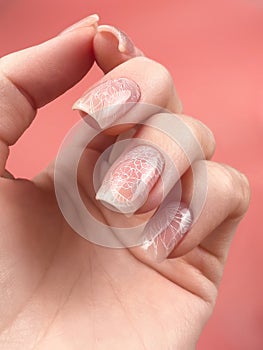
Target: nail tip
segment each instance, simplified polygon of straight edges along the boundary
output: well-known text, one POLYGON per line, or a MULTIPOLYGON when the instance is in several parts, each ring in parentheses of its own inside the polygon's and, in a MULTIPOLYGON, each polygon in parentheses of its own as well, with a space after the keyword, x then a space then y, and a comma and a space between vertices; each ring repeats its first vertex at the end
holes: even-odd
POLYGON ((119 205, 121 204, 116 201, 116 199, 110 190, 102 190, 100 188, 95 197, 95 199, 99 201, 103 204, 109 209, 113 210, 113 209, 119 213, 126 215, 127 217, 131 217, 137 209, 134 209, 133 205, 131 204, 130 206, 127 202, 123 205, 119 205))
POLYGON ((98 22, 100 19, 99 15, 97 14, 93 14, 81 20, 65 29, 57 35, 61 35, 66 34, 73 31, 74 30, 83 27, 93 27, 96 29, 98 26, 98 22))
POLYGON ((75 111, 82 112, 86 114, 89 114, 89 110, 88 112, 87 110, 84 104, 83 104, 79 101, 78 101, 74 103, 72 107, 72 110, 75 111))
POLYGON ((126 50, 124 46, 119 43, 118 48, 119 52, 122 53, 126 53, 126 50))
POLYGON ((111 191, 107 191, 101 188, 100 188, 95 197, 96 200, 99 201, 106 206, 109 206, 116 209, 117 210, 119 210, 118 207, 117 207, 112 194, 111 191))
POLYGON ((140 98, 141 94, 140 88, 137 83, 130 79, 122 77, 121 78, 108 80, 102 82, 89 90, 79 99, 73 104, 72 109, 81 111, 89 115, 94 119, 101 129, 107 128, 128 112, 140 98))
POLYGON ((89 16, 92 17, 96 19, 98 22, 100 19, 100 18, 98 14, 96 13, 93 14, 89 16))
POLYGON ((155 215, 146 226, 144 232, 144 236, 143 248, 148 257, 158 263, 160 263, 167 259, 171 253, 178 245, 189 231, 193 221, 192 211, 183 204, 179 202, 172 202, 155 214, 155 215))
POLYGON ((111 34, 117 39, 118 43, 118 49, 120 53, 131 55, 136 51, 135 48, 135 47, 132 41, 128 36, 128 35, 117 28, 113 26, 109 25, 100 25, 99 27, 98 25, 97 31, 101 33, 106 32, 111 34))
POLYGON ((77 101, 77 102, 73 104, 72 109, 74 111, 78 111, 82 118, 92 127, 99 130, 103 130, 107 125, 104 125, 103 120, 100 120, 94 116, 92 112, 86 108, 86 105, 81 103, 77 101))
POLYGON ((76 102, 72 105, 71 109, 72 107, 72 111, 73 110, 76 111, 74 110, 79 110, 77 102, 76 102))

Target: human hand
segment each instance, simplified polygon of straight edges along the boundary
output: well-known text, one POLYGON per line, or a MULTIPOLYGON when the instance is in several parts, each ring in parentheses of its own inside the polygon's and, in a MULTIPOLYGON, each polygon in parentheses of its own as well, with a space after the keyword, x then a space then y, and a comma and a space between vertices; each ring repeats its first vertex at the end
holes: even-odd
MULTIPOLYGON (((1 103, 0 144, 1 179, 0 266, 1 295, 0 304, 0 339, 1 349, 153 349, 193 349, 204 326, 213 311, 218 287, 232 237, 240 220, 247 209, 249 198, 249 187, 245 177, 232 168, 211 161, 215 146, 213 137, 208 129, 198 121, 182 114, 182 107, 173 85, 172 78, 163 66, 144 57, 138 57, 139 51, 130 49, 122 54, 116 48, 116 42, 110 34, 96 33, 95 26, 86 26, 84 21, 82 26, 57 37, 41 45, 2 58, 0 62, 0 99, 1 103), (171 241, 167 246, 160 236, 152 241, 147 238, 145 247, 131 247, 124 249, 106 248, 84 239, 73 230, 62 215, 56 199, 54 183, 54 162, 31 181, 23 179, 13 179, 4 171, 9 146, 17 140, 35 117, 36 109, 51 101, 71 87, 85 75, 93 63, 94 53, 97 62, 105 73, 103 81, 115 81, 124 77, 133 83, 128 86, 138 90, 130 95, 142 105, 154 105, 161 109, 156 113, 147 115, 135 113, 137 104, 127 112, 128 117, 118 121, 129 124, 116 125, 98 136, 83 152, 78 171, 78 181, 83 202, 98 221, 113 226, 132 226, 143 220, 150 220, 154 210, 160 203, 162 191, 168 192, 181 177, 183 200, 187 208, 194 190, 203 184, 203 179, 198 177, 199 169, 205 168, 207 192, 202 213, 191 212, 192 225, 187 227, 183 240, 177 241, 171 228, 179 222, 172 222, 165 234, 171 241), (144 198, 137 197, 127 203, 129 211, 136 211, 136 215, 129 217, 106 208, 103 203, 95 199, 95 192, 91 185, 94 165, 106 148, 117 141, 116 136, 133 128, 130 120, 140 124, 134 136, 143 145, 153 144, 159 170, 156 175, 152 168, 148 168, 150 178, 144 198), (186 126, 195 139, 187 139, 182 150, 168 133, 175 130, 179 122, 186 126), (165 162, 169 160, 176 165, 178 176, 170 176, 165 162), (206 160, 202 160, 193 140, 197 141, 206 160), (193 172, 197 173, 196 180, 193 185, 193 172), (164 109, 177 114, 167 114, 164 109), (184 148, 191 161, 185 157, 184 148)), ((84 111, 90 107, 90 93, 75 106, 84 111)), ((105 201, 117 207, 108 196, 105 201)), ((165 206, 161 216, 166 217, 165 206)), ((101 190, 101 200, 105 191, 101 190)))

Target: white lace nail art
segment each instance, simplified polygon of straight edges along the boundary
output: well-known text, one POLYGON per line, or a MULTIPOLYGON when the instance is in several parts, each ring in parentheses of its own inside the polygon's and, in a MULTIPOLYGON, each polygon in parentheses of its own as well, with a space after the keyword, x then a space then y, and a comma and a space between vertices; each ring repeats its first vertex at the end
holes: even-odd
POLYGON ((147 199, 150 191, 161 175, 164 165, 164 158, 158 150, 148 145, 140 145, 132 149, 118 159, 113 167, 106 176, 96 196, 96 199, 103 201, 123 213, 133 213, 143 205, 147 199))
POLYGON ((133 80, 125 78, 117 78, 119 79, 108 80, 94 87, 85 94, 73 105, 73 109, 77 109, 93 118, 100 128, 104 128, 109 126, 127 112, 134 105, 130 102, 138 102, 140 98, 140 88, 133 80))
POLYGON ((144 241, 141 247, 147 252, 149 252, 150 256, 155 260, 159 262, 163 261, 171 252, 181 240, 188 231, 192 223, 192 215, 189 209, 180 203, 176 202, 171 202, 166 206, 159 211, 150 221, 145 228, 144 233, 144 241))

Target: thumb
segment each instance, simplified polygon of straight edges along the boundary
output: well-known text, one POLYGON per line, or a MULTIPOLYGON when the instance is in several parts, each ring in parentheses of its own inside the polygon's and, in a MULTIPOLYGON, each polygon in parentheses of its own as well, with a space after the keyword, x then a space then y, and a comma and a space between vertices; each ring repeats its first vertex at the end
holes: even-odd
POLYGON ((125 62, 132 58, 140 56, 144 56, 141 50, 136 47, 133 43, 131 39, 127 35, 127 34, 117 28, 110 25, 99 25, 96 34, 94 38, 94 51, 96 62, 105 74, 112 70, 112 69, 125 62))
POLYGON ((0 175, 3 175, 10 145, 14 144, 31 123, 35 117, 37 108, 41 107, 54 99, 76 84, 90 69, 94 61, 93 49, 92 44, 96 29, 96 16, 91 16, 86 19, 76 24, 69 29, 63 32, 58 36, 39 45, 17 52, 5 56, 0 59, 0 175))

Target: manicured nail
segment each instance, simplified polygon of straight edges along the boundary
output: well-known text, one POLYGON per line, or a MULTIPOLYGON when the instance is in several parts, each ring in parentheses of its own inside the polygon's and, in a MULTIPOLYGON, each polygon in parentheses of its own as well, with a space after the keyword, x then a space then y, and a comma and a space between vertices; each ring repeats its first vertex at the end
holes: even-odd
POLYGON ((106 175, 104 180, 96 195, 96 199, 99 200, 125 214, 131 214, 135 212, 145 203, 152 188, 159 178, 164 168, 164 158, 158 150, 148 145, 141 145, 135 147, 120 157, 106 175))
POLYGON ((133 43, 126 33, 123 32, 115 27, 108 25, 100 25, 99 27, 98 25, 97 31, 102 33, 105 32, 110 33, 114 36, 115 36, 118 41, 118 48, 121 53, 129 54, 133 54, 135 51, 135 47, 133 43))
POLYGON ((172 202, 157 212, 151 219, 144 229, 144 241, 141 247, 150 258, 155 261, 160 262, 166 259, 175 248, 189 230, 192 223, 192 215, 189 209, 182 203, 172 202))
POLYGON ((108 80, 101 83, 85 93, 73 106, 73 109, 80 111, 82 115, 87 115, 92 118, 95 123, 93 126, 98 127, 102 129, 108 127, 126 113, 130 109, 133 107, 132 102, 138 102, 140 98, 141 94, 139 86, 132 80, 127 78, 116 78, 118 79, 108 80))
POLYGON ((97 27, 97 24, 99 20, 99 17, 96 13, 85 18, 74 24, 62 31, 59 35, 60 35, 64 34, 81 27, 88 27, 92 26, 97 27))

